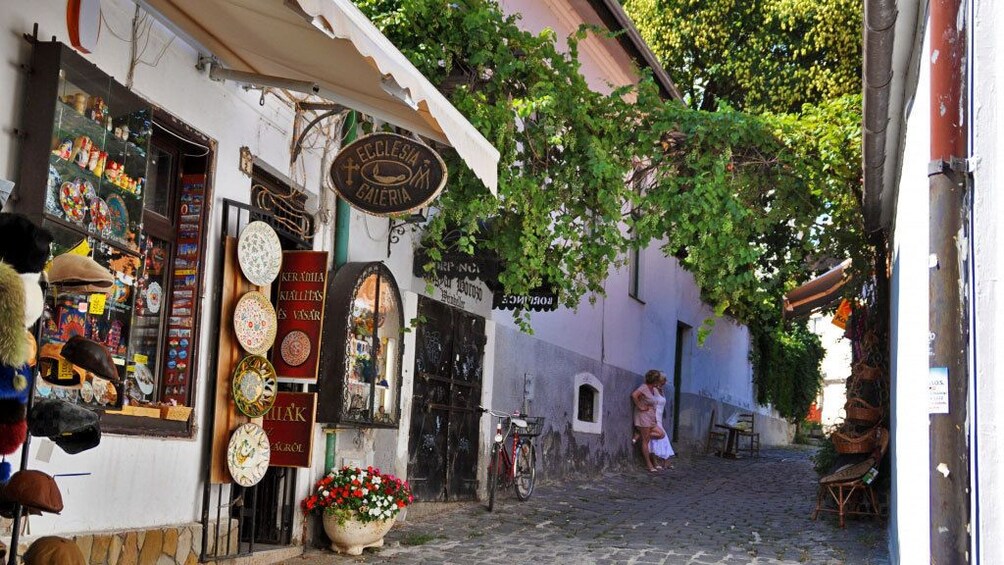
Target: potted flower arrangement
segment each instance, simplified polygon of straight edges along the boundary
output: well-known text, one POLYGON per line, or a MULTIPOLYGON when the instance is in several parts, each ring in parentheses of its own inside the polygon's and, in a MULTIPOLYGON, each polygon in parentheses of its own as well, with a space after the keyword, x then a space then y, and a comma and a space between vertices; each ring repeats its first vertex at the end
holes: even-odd
POLYGON ((392 475, 381 473, 379 469, 371 467, 365 469, 345 466, 336 471, 332 471, 317 481, 311 494, 302 501, 304 513, 321 514, 325 531, 331 541, 331 548, 337 552, 358 555, 367 547, 379 547, 383 545, 383 538, 392 525, 398 513, 414 500, 409 484, 392 475))

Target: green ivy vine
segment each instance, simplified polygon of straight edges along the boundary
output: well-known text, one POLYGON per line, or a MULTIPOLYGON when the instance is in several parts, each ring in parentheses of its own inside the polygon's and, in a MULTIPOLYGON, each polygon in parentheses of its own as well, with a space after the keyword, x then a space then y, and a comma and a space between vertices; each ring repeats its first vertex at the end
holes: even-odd
MULTIPOLYGON (((781 296, 810 275, 805 266, 821 259, 851 257, 858 268, 871 264, 858 213, 860 174, 860 96, 845 96, 817 105, 805 105, 798 114, 749 115, 720 104, 716 111, 698 111, 661 98, 652 78, 605 93, 592 90, 580 72, 578 44, 587 34, 602 32, 584 27, 566 40, 548 29, 537 35, 519 29, 517 17, 504 14, 493 0, 356 0, 357 5, 500 151, 498 199, 490 197, 475 176, 452 151, 444 151, 452 178, 424 235, 433 261, 449 249, 494 253, 500 260, 499 282, 509 292, 524 293, 547 282, 558 290, 563 305, 575 308, 583 298, 601 295, 609 271, 624 264, 629 248, 656 243, 690 272, 717 316, 728 315, 749 326, 761 350, 752 355, 762 400, 771 402, 784 414, 801 407, 802 393, 787 399, 766 380, 764 366, 799 342, 806 355, 817 353, 798 328, 784 330, 780 321, 781 296)), ((518 318, 528 330, 525 312, 518 318)))

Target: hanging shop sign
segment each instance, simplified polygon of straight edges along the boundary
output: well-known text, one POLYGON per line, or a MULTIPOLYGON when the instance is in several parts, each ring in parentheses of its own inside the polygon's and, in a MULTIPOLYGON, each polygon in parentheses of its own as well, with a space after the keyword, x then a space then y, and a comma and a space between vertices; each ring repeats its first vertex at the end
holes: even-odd
POLYGON ((273 348, 272 363, 279 378, 310 382, 316 381, 322 332, 322 326, 327 284, 327 251, 288 251, 283 253, 282 267, 278 277, 278 285, 276 305, 277 327, 276 347, 273 348))
POLYGON ((499 291, 494 293, 493 300, 493 308, 500 310, 514 310, 518 309, 540 311, 551 311, 556 310, 559 305, 558 295, 554 290, 547 287, 539 287, 532 290, 527 294, 510 294, 499 291))
POLYGON ((316 413, 316 393, 307 393, 279 392, 270 411, 263 416, 262 425, 267 435, 271 448, 270 466, 308 468, 311 464, 313 429, 316 413))
POLYGON ((367 135, 344 147, 335 158, 331 166, 330 173, 333 184, 341 197, 354 207, 369 214, 383 216, 404 213, 419 209, 435 198, 445 185, 447 178, 446 166, 440 155, 427 146, 413 139, 396 134, 380 132, 367 135))
POLYGON ((833 317, 832 322, 833 324, 841 329, 846 329, 846 325, 852 313, 852 306, 849 300, 843 299, 839 305, 833 317))

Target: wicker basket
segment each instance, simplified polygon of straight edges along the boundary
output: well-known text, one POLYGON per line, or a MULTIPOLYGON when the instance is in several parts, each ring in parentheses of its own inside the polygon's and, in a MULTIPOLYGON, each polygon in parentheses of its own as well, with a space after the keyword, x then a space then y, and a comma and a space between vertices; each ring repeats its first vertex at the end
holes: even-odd
MULTIPOLYGON (((519 436, 538 436, 542 431, 543 427, 544 417, 515 416, 515 418, 523 420, 527 423, 527 427, 523 429, 519 429, 519 436)), ((509 427, 511 418, 505 418, 503 421, 503 428, 509 427)))
POLYGON ((869 426, 878 423, 882 417, 882 409, 874 406, 862 398, 858 397, 854 397, 849 399, 845 405, 845 420, 850 422, 869 426))
POLYGON ((856 433, 848 431, 836 431, 831 435, 831 439, 837 452, 843 454, 849 454, 868 453, 874 450, 876 443, 876 434, 873 429, 862 433, 856 433))
POLYGON ((867 363, 859 362, 853 366, 853 372, 855 377, 864 381, 875 381, 879 379, 883 376, 883 372, 881 368, 866 364, 867 363))

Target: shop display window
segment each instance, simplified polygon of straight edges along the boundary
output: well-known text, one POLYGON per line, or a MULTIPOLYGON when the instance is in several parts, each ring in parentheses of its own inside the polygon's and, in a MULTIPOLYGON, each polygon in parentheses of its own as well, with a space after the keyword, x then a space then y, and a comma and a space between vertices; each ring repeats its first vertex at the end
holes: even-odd
POLYGON ((326 313, 324 340, 322 351, 319 388, 319 421, 394 428, 398 424, 403 326, 403 316, 399 291, 390 271, 382 263, 356 264, 349 263, 335 273, 328 292, 333 307, 326 313), (331 359, 341 352, 345 352, 341 359, 331 359), (336 345, 343 338, 343 349, 336 345))
POLYGON ((53 232, 53 257, 66 253, 88 256, 110 273, 114 283, 108 288, 81 287, 54 281, 47 297, 41 350, 43 366, 51 378, 37 382, 36 396, 66 399, 96 409, 114 411, 116 417, 106 418, 105 430, 138 433, 163 431, 189 433, 189 412, 168 409, 191 405, 191 379, 198 305, 196 289, 201 279, 199 264, 204 243, 202 206, 210 157, 206 143, 185 142, 184 127, 59 42, 35 42, 28 82, 21 170, 11 207, 53 232), (59 347, 76 334, 104 344, 120 373, 117 387, 88 373, 73 377, 69 365, 58 358, 59 347), (149 418, 173 419, 173 426, 149 425, 149 418), (121 416, 144 416, 140 418, 115 420, 121 416))

